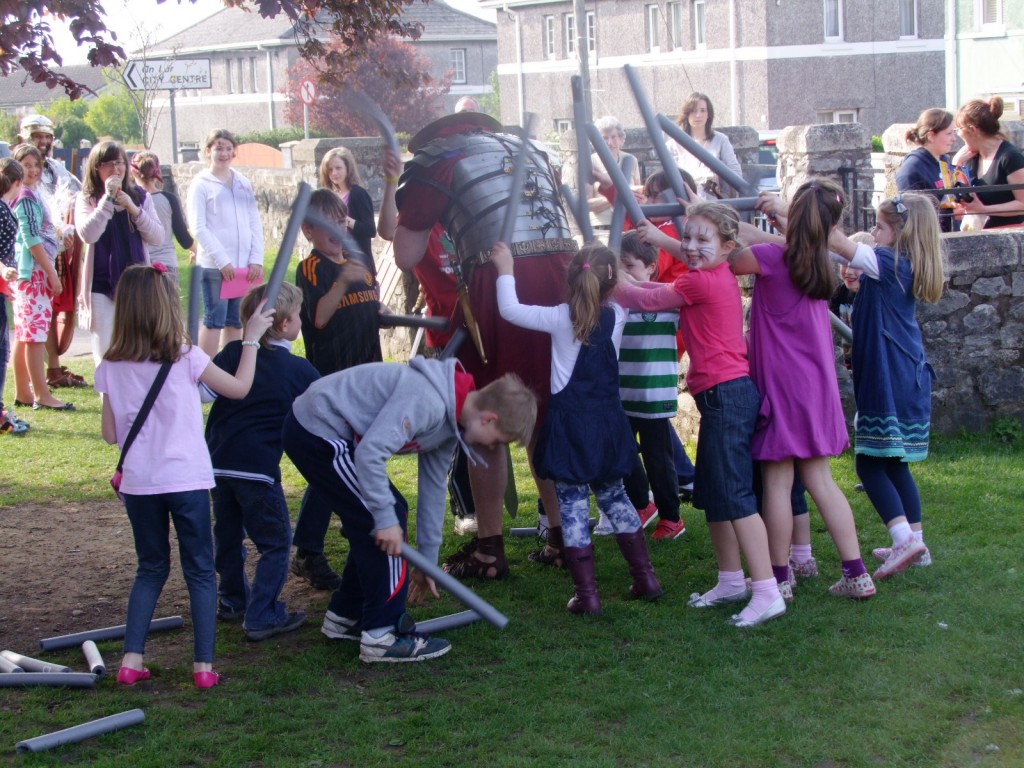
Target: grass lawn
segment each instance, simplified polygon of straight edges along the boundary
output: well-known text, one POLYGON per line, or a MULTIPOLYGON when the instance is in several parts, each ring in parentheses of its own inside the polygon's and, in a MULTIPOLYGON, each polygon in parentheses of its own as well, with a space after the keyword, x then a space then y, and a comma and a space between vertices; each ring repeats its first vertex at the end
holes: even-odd
MULTIPOLYGON (((310 623, 298 632, 258 644, 247 644, 236 627, 219 627, 217 666, 228 673, 226 684, 202 695, 190 685, 187 635, 173 662, 156 669, 158 681, 125 690, 108 677, 93 690, 0 689, 0 764, 119 766, 724 766, 873 766, 1024 766, 1024 677, 1021 560, 1024 445, 1014 430, 998 434, 935 439, 931 458, 914 468, 923 497, 927 538, 935 562, 880 584, 876 598, 860 603, 829 597, 825 588, 838 577, 839 559, 818 515, 813 513, 814 546, 823 577, 801 583, 788 615, 761 628, 743 632, 725 624, 730 609, 687 609, 689 593, 711 587, 717 570, 702 514, 685 505, 686 536, 652 546, 653 559, 667 594, 655 605, 626 600, 629 577, 613 540, 597 540, 598 575, 606 610, 601 617, 576 617, 563 610, 571 591, 568 573, 527 562, 535 540, 509 539, 510 580, 472 586, 512 619, 503 633, 481 623, 445 633, 454 645, 448 656, 421 664, 363 665, 354 644, 326 640, 317 629, 329 595, 310 592, 310 623), (16 741, 135 707, 147 712, 144 725, 38 755, 14 757, 16 741)), ((35 435, 4 439, 0 451, 0 516, 22 502, 106 502, 116 453, 100 440, 98 396, 86 389, 74 394, 80 410, 73 414, 33 414, 35 435)), ((835 459, 833 473, 855 507, 863 552, 889 542, 865 495, 855 493, 852 456, 835 459)), ((416 495, 414 458, 394 459, 393 476, 413 508, 416 495)), ((520 526, 533 524, 535 499, 519 452, 520 526)), ((285 460, 285 483, 293 513, 302 494, 302 480, 285 460)), ((421 620, 462 609, 447 597, 413 612, 421 620)), ((39 655, 82 669, 78 649, 39 655)), ((338 564, 346 547, 332 530, 328 552, 338 564)), ((109 666, 117 669, 119 643, 100 644, 109 666)), ((442 556, 459 546, 448 519, 442 556)), ((17 587, 0 596, 0 607, 18 601, 17 587)), ((91 364, 70 366, 92 380, 91 364)), ((165 645, 171 635, 153 635, 151 646, 165 645)))

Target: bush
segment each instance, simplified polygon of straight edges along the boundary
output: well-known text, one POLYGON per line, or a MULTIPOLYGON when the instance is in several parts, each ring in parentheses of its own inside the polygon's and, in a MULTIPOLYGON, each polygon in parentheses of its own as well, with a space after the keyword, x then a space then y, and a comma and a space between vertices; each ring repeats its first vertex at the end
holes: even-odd
MULTIPOLYGON (((239 143, 260 143, 278 149, 280 144, 304 139, 304 129, 300 126, 291 126, 272 130, 253 131, 238 135, 239 143)), ((328 133, 311 129, 310 138, 321 138, 330 137, 328 133)))
POLYGON ((70 149, 79 147, 81 139, 86 139, 95 144, 97 138, 96 134, 80 117, 66 117, 56 128, 56 137, 59 138, 65 147, 70 149))
POLYGON ((885 151, 884 148, 882 137, 878 136, 872 136, 871 140, 872 142, 872 151, 880 153, 885 151))

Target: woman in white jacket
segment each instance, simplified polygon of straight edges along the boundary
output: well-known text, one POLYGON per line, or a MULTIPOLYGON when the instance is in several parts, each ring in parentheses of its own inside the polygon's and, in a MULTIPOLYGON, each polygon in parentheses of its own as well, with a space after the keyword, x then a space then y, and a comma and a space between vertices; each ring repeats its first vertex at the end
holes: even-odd
POLYGON ((250 286, 261 284, 263 277, 264 243, 262 226, 252 185, 244 176, 231 168, 236 152, 237 138, 225 129, 217 129, 208 136, 204 149, 210 167, 196 176, 189 187, 186 206, 189 227, 198 244, 197 265, 203 269, 202 290, 204 312, 198 339, 199 346, 212 357, 224 343, 241 338, 242 328, 239 312, 241 298, 250 286), (243 272, 245 285, 239 286, 243 272))
MULTIPOLYGON (((742 175, 741 168, 729 138, 724 134, 713 130, 714 110, 711 100, 704 94, 696 92, 691 94, 683 104, 678 124, 688 134, 700 142, 703 147, 737 175, 742 175)), ((716 173, 676 142, 670 141, 669 146, 679 168, 688 172, 698 183, 698 192, 702 198, 711 200, 729 196, 723 193, 722 183, 716 173)))
POLYGON ((126 153, 122 145, 113 141, 102 141, 92 148, 88 158, 84 183, 75 203, 75 228, 85 247, 77 300, 80 312, 80 322, 86 323, 92 336, 92 352, 94 363, 98 365, 110 344, 113 319, 114 293, 121 275, 130 265, 150 263, 147 248, 158 245, 163 241, 164 232, 154 209, 152 198, 134 183, 129 173, 126 153))

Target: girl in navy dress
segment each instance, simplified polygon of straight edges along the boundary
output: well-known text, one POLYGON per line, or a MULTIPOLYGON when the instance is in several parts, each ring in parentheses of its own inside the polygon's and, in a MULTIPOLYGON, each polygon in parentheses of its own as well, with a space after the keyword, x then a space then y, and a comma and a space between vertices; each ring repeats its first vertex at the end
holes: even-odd
POLYGON ((892 538, 892 546, 874 550, 874 555, 883 561, 873 578, 884 580, 914 564, 929 565, 932 559, 923 539, 921 501, 908 464, 926 458, 929 444, 932 368, 926 357, 916 316, 916 300, 936 303, 943 291, 943 253, 933 200, 921 194, 906 193, 880 204, 874 231, 877 248, 856 244, 837 230, 830 236, 829 247, 863 272, 852 312, 853 348, 852 371, 857 410, 855 451, 857 473, 868 496, 885 523, 892 538))
POLYGON ((521 327, 548 333, 552 336, 551 398, 534 454, 535 468, 539 477, 554 480, 561 514, 565 557, 575 585, 575 594, 566 607, 572 613, 596 614, 602 610, 595 577, 594 551, 589 532, 589 493, 593 489, 599 508, 610 522, 633 579, 630 595, 653 601, 663 593, 651 564, 641 521, 625 491, 622 478, 631 472, 636 456, 636 444, 619 396, 618 351, 627 312, 609 299, 618 279, 618 257, 605 246, 588 246, 575 255, 567 272, 569 302, 550 307, 521 305, 517 298, 511 251, 501 242, 492 249, 492 261, 498 273, 497 294, 500 313, 505 320, 521 327))

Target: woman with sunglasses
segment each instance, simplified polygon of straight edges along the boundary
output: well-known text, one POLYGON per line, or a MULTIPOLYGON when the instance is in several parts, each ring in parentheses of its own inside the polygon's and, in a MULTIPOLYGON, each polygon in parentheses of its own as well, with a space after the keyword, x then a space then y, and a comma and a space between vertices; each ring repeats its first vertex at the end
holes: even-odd
POLYGON ((1013 184, 1024 184, 1024 154, 1011 143, 1000 130, 999 118, 1003 111, 1003 100, 997 96, 985 101, 971 100, 959 110, 956 121, 959 133, 966 146, 958 153, 955 162, 966 167, 977 190, 971 201, 961 200, 956 209, 958 214, 981 214, 988 217, 983 229, 1024 225, 1024 188, 1004 191, 984 191, 985 186, 1013 184))
POLYGON ((132 181, 124 147, 115 141, 104 141, 97 144, 89 154, 83 187, 76 200, 75 225, 80 238, 86 246, 78 298, 79 310, 87 320, 92 339, 92 353, 95 364, 99 365, 110 343, 113 326, 114 293, 122 273, 132 264, 149 264, 147 246, 155 247, 163 242, 164 232, 153 207, 152 198, 132 181))
MULTIPOLYGON (((956 134, 953 115, 945 109, 932 108, 922 112, 913 128, 905 133, 906 142, 918 146, 907 154, 896 175, 896 184, 900 192, 941 188, 949 186, 948 180, 953 168, 950 152, 956 140, 956 134), (943 173, 943 162, 947 168, 943 173)), ((939 215, 940 229, 944 232, 958 231, 959 227, 951 209, 942 208, 939 215)))

